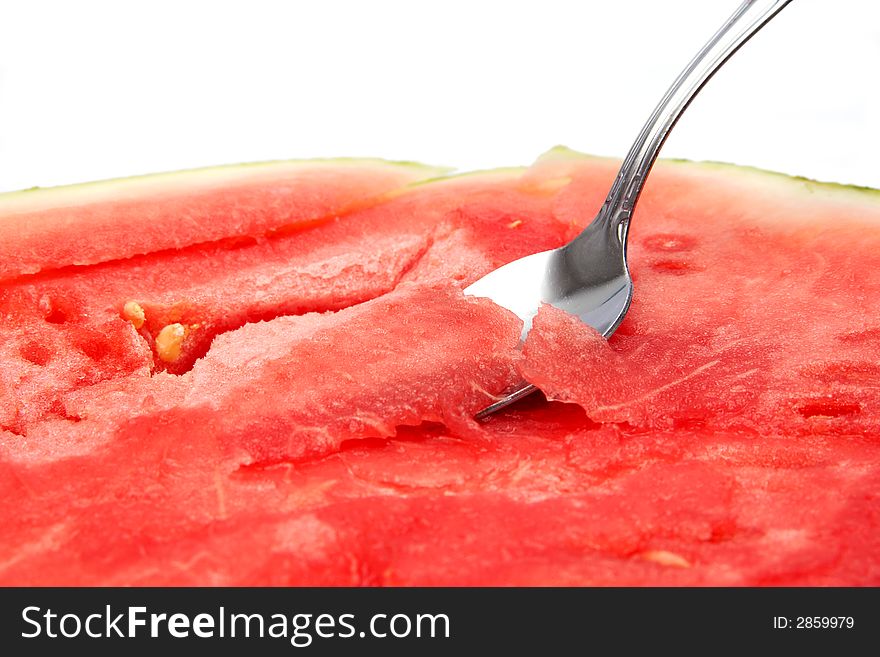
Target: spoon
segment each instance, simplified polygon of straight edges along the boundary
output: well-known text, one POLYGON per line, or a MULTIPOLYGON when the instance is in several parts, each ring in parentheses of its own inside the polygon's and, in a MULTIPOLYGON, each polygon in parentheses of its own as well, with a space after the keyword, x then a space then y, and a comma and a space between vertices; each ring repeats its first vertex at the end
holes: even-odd
MULTIPOLYGON (((516 314, 524 323, 522 339, 529 333, 532 321, 542 303, 547 303, 575 315, 607 338, 616 330, 629 309, 633 294, 633 283, 626 262, 626 243, 631 216, 648 175, 666 138, 685 109, 714 73, 753 35, 792 0, 746 0, 698 53, 673 83, 653 112, 627 155, 604 203, 597 215, 578 237, 560 248, 527 256, 502 266, 465 288, 464 294, 488 298, 516 314)), ((482 419, 536 391, 536 386, 523 382, 507 392, 499 399, 476 414, 476 419, 482 419)))

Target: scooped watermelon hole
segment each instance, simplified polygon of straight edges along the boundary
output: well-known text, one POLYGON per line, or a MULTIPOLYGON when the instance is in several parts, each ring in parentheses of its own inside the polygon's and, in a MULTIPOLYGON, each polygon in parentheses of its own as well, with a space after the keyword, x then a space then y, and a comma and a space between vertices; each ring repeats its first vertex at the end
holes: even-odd
POLYGON ((387 447, 392 441, 399 442, 424 442, 433 438, 438 438, 449 434, 444 424, 436 422, 426 421, 414 426, 406 425, 397 425, 394 437, 376 437, 356 438, 344 440, 341 444, 340 451, 356 451, 366 449, 381 449, 387 447))
POLYGON ((861 408, 860 404, 856 403, 845 403, 830 401, 814 401, 803 404, 797 410, 803 417, 808 418, 819 416, 828 417, 837 417, 856 414, 860 412, 861 408))
MULTIPOLYGON (((154 335, 158 336, 163 328, 174 323, 180 323, 186 327, 186 335, 181 346, 181 353, 174 360, 166 361, 157 356, 155 342, 151 345, 155 355, 157 369, 176 375, 182 375, 192 370, 196 362, 207 354, 213 342, 218 336, 236 331, 246 325, 268 322, 281 317, 300 316, 307 313, 334 313, 370 299, 366 298, 353 300, 348 299, 338 303, 331 302, 303 304, 295 299, 289 303, 279 303, 266 308, 262 308, 220 318, 210 316, 210 312, 200 308, 176 305, 167 306, 144 303, 147 319, 147 329, 154 335)), ((382 292, 375 296, 381 296, 382 292)))
POLYGON ((399 441, 421 442, 431 438, 441 437, 448 434, 448 430, 444 424, 438 422, 424 421, 420 424, 415 426, 405 425, 397 425, 394 440, 399 441))
POLYGON ((340 446, 340 452, 355 451, 370 449, 381 449, 385 447, 389 444, 389 440, 386 438, 371 437, 365 438, 344 440, 340 446))

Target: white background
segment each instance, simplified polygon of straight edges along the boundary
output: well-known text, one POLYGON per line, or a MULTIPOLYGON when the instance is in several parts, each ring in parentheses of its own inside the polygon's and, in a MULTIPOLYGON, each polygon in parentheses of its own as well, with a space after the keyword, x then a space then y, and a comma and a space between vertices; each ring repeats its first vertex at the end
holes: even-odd
MULTIPOLYGON (((458 1, 324 0, 276 2, 50 2, 0 0, 0 191, 231 162, 340 155, 410 159, 471 169, 528 163, 557 142, 598 154, 622 156, 671 80, 738 4, 738 0, 608 0, 458 1)), ((662 155, 743 163, 824 179, 880 187, 880 3, 875 0, 795 0, 711 80, 682 119, 662 155)))

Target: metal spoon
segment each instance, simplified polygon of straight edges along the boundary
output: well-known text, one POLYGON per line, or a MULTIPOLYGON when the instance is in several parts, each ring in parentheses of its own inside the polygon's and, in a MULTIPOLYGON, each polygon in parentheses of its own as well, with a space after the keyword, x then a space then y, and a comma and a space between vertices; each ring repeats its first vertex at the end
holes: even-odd
MULTIPOLYGON (((524 321, 522 339, 526 337, 533 319, 542 303, 548 303, 577 316, 607 338, 616 330, 630 307, 634 287, 626 263, 626 243, 630 219, 646 179, 667 136, 691 101, 715 72, 753 35, 792 0, 746 0, 700 51, 674 82, 651 115, 629 152, 599 213, 581 234, 565 246, 525 257, 494 270, 465 289, 465 294, 489 298, 514 313, 524 321)), ((476 417, 480 420, 536 391, 533 385, 524 382, 478 413, 476 417)))

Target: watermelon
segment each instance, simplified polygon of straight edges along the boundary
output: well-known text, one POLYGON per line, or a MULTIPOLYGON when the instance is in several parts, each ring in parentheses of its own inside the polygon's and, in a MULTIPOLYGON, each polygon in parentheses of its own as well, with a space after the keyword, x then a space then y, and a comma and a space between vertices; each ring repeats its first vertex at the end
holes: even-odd
POLYGON ((619 163, 556 148, 529 167, 449 177, 427 167, 366 162, 249 166, 0 196, 0 231, 4 231, 0 307, 0 581, 9 585, 880 585, 880 315, 880 192, 811 182, 730 165, 660 162, 647 185, 632 229, 629 259, 637 291, 630 314, 608 342, 564 312, 544 306, 521 349, 519 319, 485 299, 464 296, 461 290, 486 272, 517 257, 564 244, 595 215, 619 163), (525 378, 544 392, 481 423, 471 417, 507 386, 525 378))
POLYGON ((242 236, 259 237, 275 231, 327 221, 346 208, 369 203, 391 190, 440 173, 444 170, 410 163, 394 163, 375 160, 286 161, 259 163, 244 166, 216 167, 171 174, 145 176, 43 190, 36 188, 4 195, 0 218, 0 279, 73 265, 88 265, 166 249, 178 249, 195 244, 242 236))

